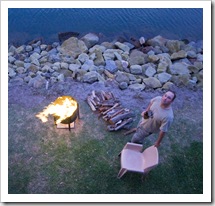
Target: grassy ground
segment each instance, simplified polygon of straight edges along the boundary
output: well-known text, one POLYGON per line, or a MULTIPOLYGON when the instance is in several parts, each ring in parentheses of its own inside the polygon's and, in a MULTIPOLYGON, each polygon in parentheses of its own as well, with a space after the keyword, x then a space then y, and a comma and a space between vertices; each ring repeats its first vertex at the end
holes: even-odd
MULTIPOLYGON (((116 179, 120 168, 120 160, 118 156, 125 143, 131 139, 131 135, 123 136, 125 131, 109 132, 106 129, 106 123, 91 111, 87 103, 83 101, 80 105, 81 118, 76 123, 75 128, 70 132, 66 129, 58 129, 54 126, 52 116, 47 123, 42 123, 35 115, 45 106, 47 102, 43 102, 39 105, 27 109, 23 104, 9 104, 9 127, 9 166, 8 170, 9 174, 8 180, 9 184, 8 192, 12 194, 28 194, 33 193, 42 194, 199 194, 203 193, 203 167, 202 118, 197 118, 192 103, 175 111, 175 120, 168 134, 163 141, 159 149, 160 163, 144 180, 142 175, 137 173, 127 173, 120 179, 116 179), (189 110, 194 111, 192 116, 186 115, 189 110)), ((145 148, 153 144, 157 135, 153 135, 147 138, 143 147, 145 148)), ((136 126, 138 117, 132 125, 136 126)), ((137 118, 140 111, 135 111, 137 118)))

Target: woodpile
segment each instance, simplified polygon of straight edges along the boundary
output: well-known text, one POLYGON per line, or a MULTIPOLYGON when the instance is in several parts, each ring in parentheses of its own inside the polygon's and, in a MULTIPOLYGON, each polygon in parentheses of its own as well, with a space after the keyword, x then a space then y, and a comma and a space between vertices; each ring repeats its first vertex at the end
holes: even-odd
POLYGON ((93 112, 98 112, 98 117, 101 118, 101 117, 108 123, 107 127, 108 131, 116 131, 123 128, 128 130, 128 127, 133 120, 134 114, 127 108, 122 107, 122 106, 118 99, 114 96, 112 92, 102 91, 94 91, 93 89, 92 93, 88 94, 87 98, 87 102, 93 112))

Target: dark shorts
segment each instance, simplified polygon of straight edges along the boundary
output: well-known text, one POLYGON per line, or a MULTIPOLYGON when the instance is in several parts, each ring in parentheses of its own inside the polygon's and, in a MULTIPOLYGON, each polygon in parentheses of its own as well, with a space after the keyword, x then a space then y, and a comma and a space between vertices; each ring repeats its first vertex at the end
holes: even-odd
POLYGON ((143 140, 148 136, 152 134, 152 133, 145 131, 143 127, 141 126, 139 126, 136 131, 131 140, 131 142, 136 143, 143 143, 143 140))

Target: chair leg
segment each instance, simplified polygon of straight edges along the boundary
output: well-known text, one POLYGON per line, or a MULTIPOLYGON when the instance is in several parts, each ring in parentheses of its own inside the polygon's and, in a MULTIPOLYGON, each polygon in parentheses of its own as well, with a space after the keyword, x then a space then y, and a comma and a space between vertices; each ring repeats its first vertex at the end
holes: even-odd
POLYGON ((141 180, 144 181, 148 176, 149 171, 144 173, 143 172, 141 180))
POLYGON ((128 171, 124 168, 121 168, 118 174, 117 178, 119 179, 128 171))
POLYGON ((118 155, 119 158, 121 155, 121 151, 118 155))

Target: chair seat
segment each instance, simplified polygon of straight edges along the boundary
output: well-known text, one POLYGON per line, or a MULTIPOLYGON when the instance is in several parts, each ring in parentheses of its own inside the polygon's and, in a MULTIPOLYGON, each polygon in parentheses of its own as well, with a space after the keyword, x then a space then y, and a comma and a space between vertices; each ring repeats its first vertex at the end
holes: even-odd
POLYGON ((128 169, 126 170, 135 171, 143 172, 144 170, 144 160, 142 155, 143 154, 137 151, 133 151, 128 149, 124 149, 122 152, 121 161, 121 165, 122 167, 128 169))
POLYGON ((146 174, 151 170, 158 165, 159 160, 159 156, 157 148, 153 145, 147 148, 142 152, 142 146, 138 145, 140 144, 131 143, 127 143, 122 150, 120 154, 121 158, 121 168, 119 172, 117 177, 120 178, 128 171, 133 172, 137 172, 141 173, 146 174))

